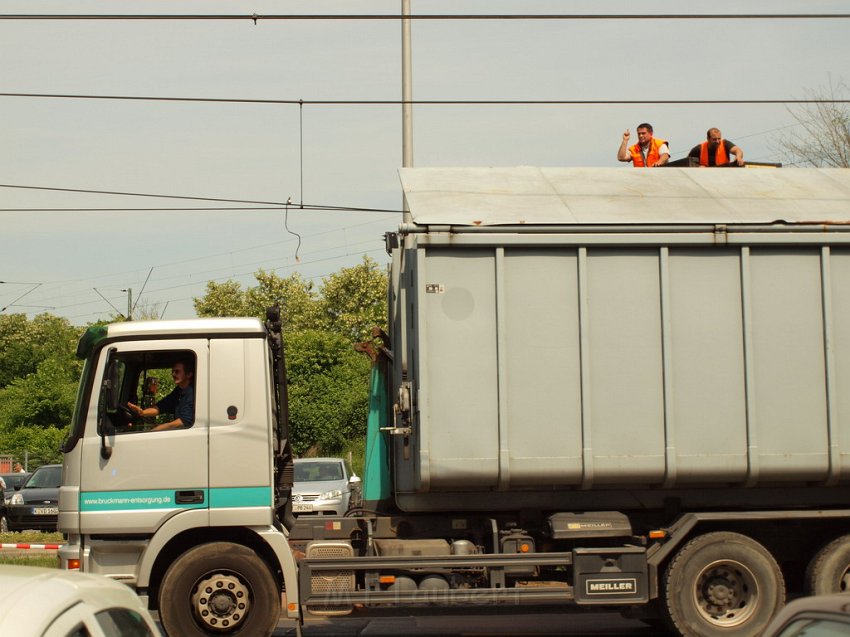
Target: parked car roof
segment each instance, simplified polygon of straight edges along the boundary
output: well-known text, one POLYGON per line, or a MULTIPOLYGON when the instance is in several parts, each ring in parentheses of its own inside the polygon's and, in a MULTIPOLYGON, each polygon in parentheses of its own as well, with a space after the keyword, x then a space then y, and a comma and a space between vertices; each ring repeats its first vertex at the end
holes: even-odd
POLYGON ((64 570, 23 566, 2 565, 0 569, 0 634, 21 637, 52 637, 56 635, 78 634, 71 631, 85 627, 90 631, 81 634, 90 634, 94 625, 109 637, 152 637, 159 634, 150 615, 134 592, 121 583, 103 576, 64 570))
POLYGON ((850 635, 850 593, 840 593, 838 594, 813 596, 796 599, 780 610, 763 633, 761 637, 795 637, 805 635, 815 636, 820 635, 827 636, 850 635))

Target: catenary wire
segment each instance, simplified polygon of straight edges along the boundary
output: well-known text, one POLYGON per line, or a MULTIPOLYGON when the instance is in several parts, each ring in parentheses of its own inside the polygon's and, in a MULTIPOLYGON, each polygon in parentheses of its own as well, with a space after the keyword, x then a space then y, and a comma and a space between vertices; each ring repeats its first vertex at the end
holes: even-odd
POLYGON ((566 14, 415 14, 407 15, 391 14, 196 14, 0 14, 0 20, 51 21, 56 20, 129 21, 250 21, 256 23, 262 21, 398 21, 402 20, 423 21, 531 21, 634 20, 799 20, 813 19, 817 20, 850 18, 850 13, 680 13, 606 14, 602 13, 566 14))
POLYGON ((744 105, 849 104, 850 99, 777 98, 765 99, 742 98, 738 99, 634 99, 630 100, 614 99, 415 99, 411 100, 391 99, 337 99, 331 100, 213 97, 192 97, 137 95, 80 94, 0 92, 0 97, 21 98, 139 101, 229 103, 288 105, 303 107, 308 106, 396 106, 403 105, 426 106, 560 106, 623 106, 646 105, 744 105))

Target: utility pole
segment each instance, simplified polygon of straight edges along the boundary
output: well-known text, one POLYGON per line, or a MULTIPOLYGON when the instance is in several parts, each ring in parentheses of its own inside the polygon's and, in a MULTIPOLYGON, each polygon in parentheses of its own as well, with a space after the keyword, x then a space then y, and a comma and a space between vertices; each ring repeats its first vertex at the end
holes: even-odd
MULTIPOLYGON (((411 6, 411 0, 401 0, 402 22, 402 118, 403 129, 402 134, 403 167, 413 167, 413 133, 412 110, 412 59, 410 10, 411 6)), ((403 207, 403 223, 410 223, 412 219, 405 201, 403 207)))
POLYGON ((130 321, 132 320, 132 288, 128 288, 120 291, 127 292, 127 320, 130 321))

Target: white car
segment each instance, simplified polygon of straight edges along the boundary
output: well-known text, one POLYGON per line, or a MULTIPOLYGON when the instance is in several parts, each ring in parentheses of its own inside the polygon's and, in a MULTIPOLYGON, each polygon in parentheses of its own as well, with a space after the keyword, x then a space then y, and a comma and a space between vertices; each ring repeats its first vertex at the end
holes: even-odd
POLYGON ((777 614, 763 633, 761 637, 835 637, 850 636, 850 593, 844 593, 804 597, 792 601, 777 614))
POLYGON ((0 635, 20 637, 74 637, 80 635, 95 637, 159 637, 160 633, 151 616, 133 591, 123 584, 103 576, 64 570, 24 566, 0 565, 0 635))

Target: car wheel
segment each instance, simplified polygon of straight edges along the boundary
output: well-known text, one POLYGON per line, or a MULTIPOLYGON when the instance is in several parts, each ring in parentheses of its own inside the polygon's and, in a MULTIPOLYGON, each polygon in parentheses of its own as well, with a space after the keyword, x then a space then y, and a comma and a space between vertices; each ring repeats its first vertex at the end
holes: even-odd
POLYGON ((775 559, 762 545, 747 536, 730 532, 713 532, 696 537, 683 546, 667 568, 665 583, 667 619, 679 634, 695 637, 717 637, 732 634, 744 636, 760 635, 774 614, 783 605, 785 595, 783 575, 775 559))
POLYGON ((820 549, 808 565, 805 580, 807 593, 811 595, 817 595, 850 592, 850 535, 845 535, 832 541, 820 549))
POLYGON ((266 564, 252 550, 237 544, 226 542, 215 542, 194 547, 176 559, 166 571, 159 593, 159 617, 167 634, 173 637, 195 637, 226 634, 250 637, 271 635, 279 621, 281 596, 278 584, 266 564))
POLYGON ((8 521, 5 515, 1 516, 0 517, 0 533, 6 533, 10 532, 10 527, 9 529, 8 521))

